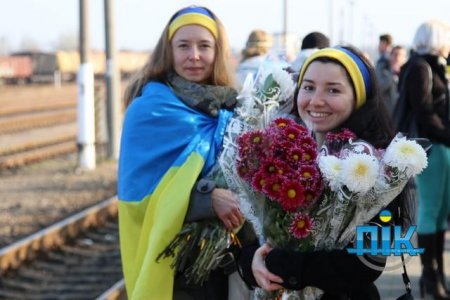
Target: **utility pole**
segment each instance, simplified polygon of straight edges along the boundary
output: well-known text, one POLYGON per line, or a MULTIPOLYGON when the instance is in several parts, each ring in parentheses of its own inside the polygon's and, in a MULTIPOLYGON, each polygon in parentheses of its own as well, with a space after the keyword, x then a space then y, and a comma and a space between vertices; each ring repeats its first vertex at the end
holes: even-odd
POLYGON ((79 167, 82 169, 86 169, 90 170, 95 169, 96 165, 95 138, 95 120, 94 97, 94 82, 93 67, 89 60, 89 51, 90 47, 89 43, 88 24, 88 6, 89 0, 80 0, 80 30, 79 34, 80 38, 79 42, 80 64, 77 81, 78 85, 78 133, 77 140, 79 152, 79 167))
POLYGON ((119 93, 120 87, 120 75, 118 71, 118 63, 115 45, 114 10, 114 0, 104 0, 105 24, 105 33, 106 69, 106 74, 105 74, 107 98, 108 148, 108 158, 117 160, 119 156, 120 135, 121 113, 121 109, 119 93))
POLYGON ((283 0, 283 36, 283 46, 286 52, 288 50, 287 39, 287 0, 283 0))
POLYGON ((330 44, 333 45, 334 43, 334 29, 333 31, 334 23, 334 19, 333 17, 334 15, 333 0, 329 0, 329 34, 330 44))

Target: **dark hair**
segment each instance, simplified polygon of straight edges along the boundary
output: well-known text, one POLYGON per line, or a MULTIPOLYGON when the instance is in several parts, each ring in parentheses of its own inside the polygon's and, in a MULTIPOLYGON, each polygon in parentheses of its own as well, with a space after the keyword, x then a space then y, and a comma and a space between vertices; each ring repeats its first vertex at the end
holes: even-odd
MULTIPOLYGON (((350 51, 359 57, 366 66, 370 76, 371 91, 366 96, 366 101, 361 107, 352 112, 349 118, 341 124, 338 129, 347 128, 355 133, 357 137, 368 142, 377 148, 386 148, 395 135, 394 125, 386 108, 379 89, 377 78, 375 74, 375 70, 372 64, 361 51, 353 47, 347 46, 339 46, 350 51)), ((406 188, 400 194, 389 206, 389 208, 393 214, 395 220, 404 227, 412 224, 414 216, 414 210, 412 209, 414 201, 414 195, 411 190, 406 188), (400 210, 403 216, 400 219, 399 212, 400 210)), ((336 63, 342 66, 342 64, 334 59, 326 57, 318 57, 316 61, 336 63)), ((294 99, 295 115, 298 116, 296 101, 299 91, 300 85, 298 85, 296 90, 294 99)), ((349 81, 352 82, 349 74, 344 67, 349 81)), ((354 89, 352 94, 356 95, 354 89)))
MULTIPOLYGON (((374 68, 371 62, 364 56, 362 52, 353 47, 347 46, 339 46, 345 49, 352 52, 360 58, 366 66, 370 76, 370 81, 371 91, 366 97, 365 103, 358 109, 353 112, 350 116, 340 127, 352 130, 358 137, 367 141, 376 147, 386 147, 394 136, 394 126, 385 106, 379 88, 377 79, 374 68)), ((320 57, 314 60, 325 62, 330 62, 338 64, 342 66, 341 63, 334 59, 325 57, 320 57)), ((298 95, 300 84, 298 86, 295 93, 294 102, 294 108, 293 113, 298 116, 296 101, 298 95)), ((349 81, 352 82, 350 76, 346 71, 349 81)))
POLYGON ((389 34, 383 34, 379 36, 379 40, 380 42, 383 41, 387 43, 388 45, 392 45, 393 39, 391 35, 389 34))
POLYGON ((323 33, 319 32, 311 32, 304 37, 302 41, 301 49, 312 49, 316 48, 320 49, 325 48, 330 46, 330 42, 329 38, 324 35, 323 33))

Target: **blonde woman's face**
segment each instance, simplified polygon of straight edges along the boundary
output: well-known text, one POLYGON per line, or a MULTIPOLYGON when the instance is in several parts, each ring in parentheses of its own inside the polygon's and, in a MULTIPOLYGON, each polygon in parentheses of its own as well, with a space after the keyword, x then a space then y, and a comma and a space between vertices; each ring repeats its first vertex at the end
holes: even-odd
POLYGON ((349 118, 354 109, 355 103, 355 98, 352 86, 343 67, 335 63, 326 63, 314 61, 308 67, 304 75, 297 98, 298 111, 301 118, 305 123, 309 127, 315 132, 320 133, 324 133, 336 128, 349 118))
POLYGON ((216 41, 210 31, 201 26, 195 25, 186 25, 177 30, 172 39, 171 44, 173 51, 174 70, 177 74, 187 80, 199 83, 207 83, 212 74, 216 55, 215 46, 216 41))

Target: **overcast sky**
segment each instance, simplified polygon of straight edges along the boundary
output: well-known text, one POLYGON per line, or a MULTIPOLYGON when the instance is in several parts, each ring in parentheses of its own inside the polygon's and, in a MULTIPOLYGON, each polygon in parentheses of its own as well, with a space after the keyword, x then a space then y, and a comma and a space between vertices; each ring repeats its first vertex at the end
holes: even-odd
MULTIPOLYGON (((287 18, 287 30, 300 38, 311 31, 321 31, 330 36, 333 43, 337 43, 342 40, 362 48, 376 46, 379 33, 389 32, 394 36, 394 42, 408 46, 418 25, 425 20, 434 18, 450 22, 450 0, 375 0, 286 0, 288 9, 287 18)), ((213 10, 225 24, 232 48, 241 49, 245 44, 246 38, 252 29, 259 28, 276 34, 283 30, 283 0, 119 0, 115 0, 116 45, 120 49, 145 50, 153 48, 166 22, 175 10, 190 4, 202 4, 213 10)), ((0 41, 6 42, 12 50, 17 50, 24 39, 35 40, 43 50, 52 50, 60 36, 75 36, 78 32, 79 0, 0 0, 0 41)), ((93 48, 104 49, 104 17, 102 0, 90 0, 89 4, 90 16, 90 41, 93 48)))

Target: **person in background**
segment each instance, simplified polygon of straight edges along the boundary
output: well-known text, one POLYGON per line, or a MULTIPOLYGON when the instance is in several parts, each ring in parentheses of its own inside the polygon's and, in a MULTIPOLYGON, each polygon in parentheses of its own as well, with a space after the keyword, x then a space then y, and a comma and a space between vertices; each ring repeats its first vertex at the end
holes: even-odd
POLYGON ((383 34, 379 36, 379 40, 378 49, 379 56, 376 63, 376 69, 381 68, 389 69, 389 61, 390 53, 392 49, 393 39, 391 35, 389 34, 383 34))
POLYGON ((390 57, 390 63, 391 69, 394 75, 397 76, 397 80, 398 82, 398 77, 400 73, 401 67, 405 64, 408 59, 408 54, 406 48, 400 45, 395 45, 392 49, 390 57))
MULTIPOLYGON (((350 47, 337 47, 318 50, 307 59, 301 70, 296 91, 298 114, 302 122, 310 126, 320 146, 327 132, 348 128, 360 138, 370 143, 375 147, 385 148, 394 136, 393 124, 387 114, 378 90, 375 72, 371 64, 360 51, 350 47)), ((269 291, 284 288, 291 290, 299 290, 309 286, 320 288, 324 293, 321 299, 381 299, 374 282, 380 275, 385 262, 379 261, 380 268, 372 269, 353 254, 349 254, 346 249, 322 250, 301 252, 272 248, 267 244, 260 246, 256 243, 244 246, 239 259, 239 265, 245 279, 250 285, 257 286, 269 291)), ((412 223, 412 216, 404 214, 404 220, 398 214, 398 209, 405 212, 412 199, 409 188, 405 188, 388 207, 397 222, 405 228, 412 223)), ((374 257, 366 256, 369 261, 374 257)), ((380 222, 374 217, 373 222, 380 222)))
POLYGON ((377 78, 379 79, 381 93, 385 104, 391 116, 393 115, 396 104, 399 96, 398 89, 398 80, 401 68, 407 60, 407 52, 405 48, 398 45, 393 47, 389 56, 389 70, 382 67, 376 69, 377 78))
POLYGON ((445 72, 446 60, 450 51, 450 25, 434 20, 421 24, 416 31, 413 43, 414 53, 403 67, 400 74, 400 93, 405 93, 411 112, 415 115, 419 136, 430 140, 432 146, 428 156, 428 167, 416 178, 419 201, 418 210, 418 248, 425 248, 425 252, 421 255, 422 273, 420 280, 420 286, 421 294, 429 293, 433 295, 434 299, 450 299, 450 295, 446 287, 443 257, 447 220, 450 210, 450 105, 448 82, 445 72))
POLYGON ((167 23, 155 48, 147 63, 131 81, 125 93, 126 111, 122 133, 118 177, 119 218, 120 238, 122 261, 128 299, 228 299, 228 277, 221 268, 214 271, 204 285, 198 286, 186 283, 183 273, 175 273, 171 267, 172 259, 155 260, 179 232, 185 222, 218 218, 229 231, 240 225, 242 218, 236 196, 227 189, 216 188, 214 182, 202 180, 215 163, 216 156, 220 150, 225 128, 235 106, 237 93, 233 88, 233 75, 229 68, 230 52, 223 25, 216 15, 205 7, 190 6, 177 11, 167 23))
POLYGON ((291 67, 295 72, 299 72, 305 60, 313 53, 319 49, 325 48, 330 46, 330 42, 329 38, 320 32, 311 32, 303 38, 301 46, 301 50, 295 60, 292 62, 291 67))
POLYGON ((273 43, 271 35, 265 31, 257 29, 252 31, 249 36, 247 40, 245 49, 242 50, 242 58, 240 63, 237 68, 236 73, 237 84, 240 88, 248 74, 250 73, 256 76, 259 68, 266 58, 266 56, 272 47, 273 43))
POLYGON ((396 88, 391 67, 390 58, 392 47, 393 40, 391 34, 383 34, 379 36, 378 51, 379 55, 375 65, 375 69, 382 95, 384 99, 389 112, 392 114, 393 108, 393 99, 391 99, 392 94, 392 90, 396 88))

